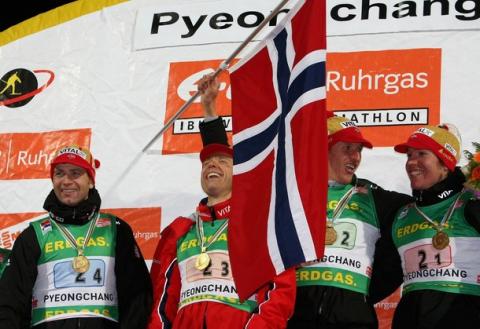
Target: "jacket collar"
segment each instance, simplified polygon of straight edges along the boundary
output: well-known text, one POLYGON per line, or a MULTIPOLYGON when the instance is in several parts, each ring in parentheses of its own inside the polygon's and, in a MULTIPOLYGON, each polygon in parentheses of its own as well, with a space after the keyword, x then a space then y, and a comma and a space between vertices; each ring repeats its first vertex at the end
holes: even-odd
POLYGON ((229 199, 211 206, 207 206, 207 198, 201 200, 197 208, 197 211, 200 217, 204 221, 210 221, 218 219, 225 219, 230 217, 231 209, 231 199, 229 199))
POLYGON ((426 206, 438 203, 458 193, 463 189, 465 181, 465 177, 458 166, 453 172, 449 172, 446 178, 440 182, 427 189, 423 190, 413 190, 412 194, 415 199, 415 202, 420 206, 426 206))

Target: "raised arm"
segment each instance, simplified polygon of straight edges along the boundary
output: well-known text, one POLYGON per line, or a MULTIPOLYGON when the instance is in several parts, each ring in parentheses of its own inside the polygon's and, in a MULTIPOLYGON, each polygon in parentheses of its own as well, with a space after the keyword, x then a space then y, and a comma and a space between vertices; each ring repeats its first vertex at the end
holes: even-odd
POLYGON ((198 89, 201 94, 201 102, 204 113, 204 121, 200 123, 200 129, 202 140, 204 146, 213 143, 218 143, 228 145, 228 140, 222 118, 218 116, 216 109, 216 101, 218 94, 220 84, 216 78, 212 78, 210 75, 206 75, 198 82, 198 89))

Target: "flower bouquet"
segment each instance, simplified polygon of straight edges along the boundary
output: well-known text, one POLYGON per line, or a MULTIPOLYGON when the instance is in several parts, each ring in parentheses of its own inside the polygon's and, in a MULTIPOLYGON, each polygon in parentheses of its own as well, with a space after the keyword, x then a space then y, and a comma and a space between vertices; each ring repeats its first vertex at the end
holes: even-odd
POLYGON ((475 149, 475 153, 465 150, 464 154, 468 162, 462 169, 463 173, 465 174, 466 180, 465 187, 466 187, 474 191, 477 196, 480 196, 480 143, 474 142, 473 141, 473 145, 475 149))

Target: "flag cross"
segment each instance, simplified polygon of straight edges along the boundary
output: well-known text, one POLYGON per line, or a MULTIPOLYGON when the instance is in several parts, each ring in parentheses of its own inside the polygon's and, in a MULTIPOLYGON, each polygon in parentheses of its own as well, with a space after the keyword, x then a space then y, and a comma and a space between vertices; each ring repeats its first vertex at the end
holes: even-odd
POLYGON ((298 264, 299 260, 306 260, 301 243, 307 243, 299 240, 300 233, 295 229, 295 220, 293 213, 298 213, 299 209, 292 209, 292 193, 298 195, 298 189, 295 185, 295 179, 288 179, 295 176, 294 160, 289 161, 293 156, 290 124, 293 119, 306 103, 324 98, 325 78, 325 50, 317 50, 307 54, 294 65, 292 63, 295 52, 290 41, 291 29, 288 25, 277 36, 267 43, 269 53, 275 74, 274 82, 277 98, 277 108, 267 119, 247 131, 240 133, 234 137, 234 173, 237 174, 256 166, 260 162, 273 150, 275 151, 274 187, 272 185, 272 203, 275 209, 274 227, 278 245, 288 240, 289 248, 282 248, 282 245, 270 247, 278 250, 283 263, 278 267, 288 267, 298 264))

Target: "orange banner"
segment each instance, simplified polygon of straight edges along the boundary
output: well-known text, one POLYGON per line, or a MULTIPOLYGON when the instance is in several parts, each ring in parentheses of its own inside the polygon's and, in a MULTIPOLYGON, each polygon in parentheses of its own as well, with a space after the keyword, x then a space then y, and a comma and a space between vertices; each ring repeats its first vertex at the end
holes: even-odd
POLYGON ((158 242, 160 238, 161 214, 161 207, 153 207, 151 208, 127 208, 105 209, 101 211, 113 214, 129 223, 133 231, 134 236, 140 248, 145 259, 152 259, 158 242))
POLYGON ((432 124, 438 124, 440 115, 441 49, 408 49, 402 50, 371 51, 340 53, 328 53, 327 58, 328 85, 327 90, 327 109, 349 118, 362 128, 362 133, 371 141, 374 146, 392 146, 404 141, 419 125, 432 124))
MULTIPOLYGON (((397 50, 365 51, 361 52, 327 53, 327 109, 341 115, 349 118, 362 128, 364 135, 376 146, 392 146, 402 141, 421 125, 440 123, 441 49, 402 49, 397 50)), ((196 92, 198 80, 204 75, 213 72, 220 64, 221 60, 170 63, 169 78, 165 122, 174 115, 181 106, 196 92)), ((201 146, 198 125, 203 118, 201 106, 199 101, 191 105, 164 135, 162 154, 199 152, 201 146)), ((223 116, 228 132, 232 129, 231 102, 229 77, 226 73, 219 76, 221 85, 217 103, 217 112, 223 116)))
POLYGON ((37 217, 45 213, 27 213, 5 214, 0 214, 0 248, 11 249, 13 246, 14 242, 18 236, 28 225, 28 221, 37 217))
MULTIPOLYGON (((165 124, 197 90, 197 83, 205 74, 213 73, 223 60, 209 60, 207 61, 183 62, 171 63, 168 85, 167 103, 166 107, 165 124)), ((163 149, 162 154, 183 153, 195 153, 200 151, 202 146, 201 139, 199 133, 199 122, 203 120, 203 113, 200 102, 200 97, 198 97, 196 102, 192 104, 168 130, 164 133, 163 140, 163 149)), ((223 117, 227 131, 231 131, 232 124, 231 120, 230 89, 230 83, 228 71, 219 75, 220 89, 217 98, 217 113, 223 117)), ((232 133, 228 133, 230 140, 232 133)))
POLYGON ((91 129, 74 129, 48 132, 30 133, 18 133, 0 134, 0 180, 35 179, 50 178, 49 165, 55 153, 60 147, 73 144, 90 148, 91 129))
POLYGON ((375 305, 375 310, 377 314, 379 325, 378 329, 390 329, 395 309, 397 306, 400 299, 400 287, 391 295, 375 305))

